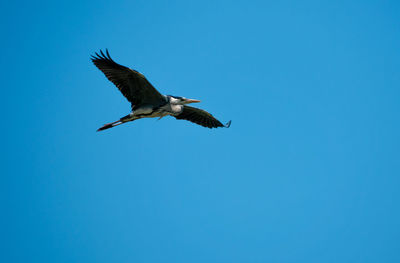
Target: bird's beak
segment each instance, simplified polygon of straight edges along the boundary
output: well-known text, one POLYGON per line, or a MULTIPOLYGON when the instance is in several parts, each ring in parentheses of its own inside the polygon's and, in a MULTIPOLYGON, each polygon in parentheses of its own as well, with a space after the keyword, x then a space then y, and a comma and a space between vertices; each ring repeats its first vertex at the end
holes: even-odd
POLYGON ((201 101, 199 100, 192 99, 188 99, 184 102, 186 102, 186 104, 193 103, 198 103, 201 101))

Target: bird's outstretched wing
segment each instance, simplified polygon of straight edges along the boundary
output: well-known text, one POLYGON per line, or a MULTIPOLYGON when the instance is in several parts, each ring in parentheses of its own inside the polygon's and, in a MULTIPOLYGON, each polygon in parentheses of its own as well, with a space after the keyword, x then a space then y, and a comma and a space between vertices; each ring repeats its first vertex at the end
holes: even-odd
POLYGON ((101 49, 99 55, 96 51, 96 55, 91 57, 92 61, 98 69, 102 71, 105 75, 121 92, 132 104, 132 108, 136 105, 145 104, 159 105, 166 101, 165 99, 151 84, 142 74, 134 70, 116 63, 110 56, 107 49, 105 55, 101 49))
POLYGON ((224 125, 209 113, 206 111, 194 107, 188 106, 185 105, 182 112, 178 115, 174 116, 176 119, 180 119, 187 120, 207 128, 229 127, 231 123, 231 121, 224 125))

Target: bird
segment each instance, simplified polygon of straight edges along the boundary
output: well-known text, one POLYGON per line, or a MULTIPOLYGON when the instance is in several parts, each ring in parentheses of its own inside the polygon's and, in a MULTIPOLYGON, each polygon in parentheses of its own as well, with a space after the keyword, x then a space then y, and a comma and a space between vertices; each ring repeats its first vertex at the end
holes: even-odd
POLYGON ((207 128, 230 127, 231 121, 223 124, 212 115, 206 111, 195 107, 188 106, 188 104, 201 102, 200 100, 190 99, 184 97, 168 95, 163 95, 148 81, 144 75, 135 70, 116 63, 111 57, 107 48, 105 53, 101 50, 97 54, 91 56, 91 60, 98 69, 103 72, 107 79, 113 83, 120 91, 123 95, 131 104, 131 112, 127 115, 114 122, 108 123, 99 128, 97 131, 102 131, 129 122, 144 118, 153 118, 157 117, 160 119, 166 116, 172 116, 179 120, 186 120, 207 128))

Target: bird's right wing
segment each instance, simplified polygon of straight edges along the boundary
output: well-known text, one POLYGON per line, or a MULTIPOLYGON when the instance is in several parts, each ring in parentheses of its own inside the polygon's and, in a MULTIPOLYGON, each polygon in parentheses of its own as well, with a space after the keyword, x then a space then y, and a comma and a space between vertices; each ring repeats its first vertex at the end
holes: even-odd
POLYGON ((176 119, 180 119, 187 120, 207 128, 229 127, 231 123, 231 121, 224 125, 209 113, 208 112, 201 109, 185 105, 182 112, 178 115, 174 116, 176 119))
POLYGON ((95 52, 96 56, 92 56, 92 61, 98 69, 102 71, 105 75, 121 92, 132 104, 132 106, 142 104, 148 103, 154 105, 158 105, 163 103, 165 99, 151 84, 142 74, 134 70, 116 63, 110 56, 107 49, 105 55, 100 49, 100 54, 96 53, 95 52))

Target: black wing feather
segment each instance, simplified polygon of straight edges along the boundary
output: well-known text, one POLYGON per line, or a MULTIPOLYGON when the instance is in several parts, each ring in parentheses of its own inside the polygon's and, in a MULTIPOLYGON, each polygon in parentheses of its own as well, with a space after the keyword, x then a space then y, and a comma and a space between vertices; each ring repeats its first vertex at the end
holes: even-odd
POLYGON ((208 112, 201 109, 185 105, 182 112, 178 115, 174 116, 176 119, 181 120, 187 120, 207 128, 229 127, 230 123, 229 121, 228 124, 224 125, 209 113, 208 112))
POLYGON ((117 63, 111 58, 107 49, 105 55, 101 49, 100 54, 96 52, 94 56, 90 57, 92 61, 98 69, 102 71, 105 75, 121 92, 132 104, 132 108, 136 105, 144 104, 148 103, 156 106, 161 104, 165 102, 165 98, 159 93, 143 75, 137 71, 121 65, 117 63))

